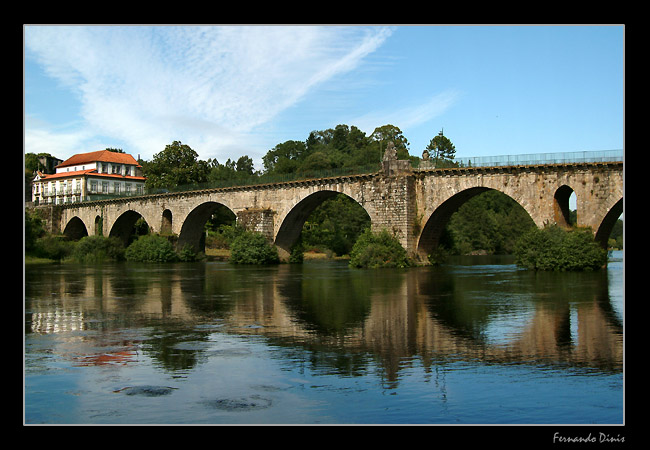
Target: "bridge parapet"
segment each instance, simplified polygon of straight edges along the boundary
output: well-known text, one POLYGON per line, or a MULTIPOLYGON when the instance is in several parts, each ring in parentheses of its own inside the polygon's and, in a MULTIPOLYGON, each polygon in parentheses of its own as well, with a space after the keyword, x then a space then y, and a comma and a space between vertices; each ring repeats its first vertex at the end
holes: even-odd
POLYGON ((522 166, 531 166, 585 163, 622 162, 624 159, 624 154, 622 149, 617 149, 613 150, 592 151, 572 152, 552 152, 528 154, 490 156, 460 157, 449 160, 422 160, 413 162, 415 169, 426 169, 435 166, 441 167, 441 164, 451 165, 464 168, 475 167, 522 166), (426 162, 430 164, 423 164, 426 162))

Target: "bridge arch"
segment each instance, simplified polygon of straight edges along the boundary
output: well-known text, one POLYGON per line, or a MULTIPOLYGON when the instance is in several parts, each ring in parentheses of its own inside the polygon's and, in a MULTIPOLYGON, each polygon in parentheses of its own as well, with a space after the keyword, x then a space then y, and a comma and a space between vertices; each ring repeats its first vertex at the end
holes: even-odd
POLYGON ((96 215, 94 219, 94 235, 99 236, 103 235, 103 217, 100 215, 96 215))
MULTIPOLYGON (((177 243, 177 248, 181 249, 187 245, 191 246, 196 251, 203 251, 205 246, 205 224, 220 207, 227 208, 234 216, 235 214, 228 206, 216 201, 208 201, 195 206, 185 218, 182 225, 177 243)), ((163 221, 165 216, 163 212, 163 221)), ((169 215, 171 221, 171 212, 169 215)))
POLYGON ((562 227, 567 228, 571 226, 569 200, 574 191, 569 185, 561 185, 556 191, 554 195, 554 200, 553 207, 555 223, 562 227))
POLYGON ((86 226, 82 219, 77 216, 74 216, 69 220, 64 229, 63 233, 68 239, 77 240, 89 235, 86 226))
POLYGON ((507 196, 519 205, 528 215, 534 223, 534 221, 529 211, 516 199, 504 192, 498 189, 482 186, 468 188, 456 193, 441 203, 428 217, 423 227, 418 240, 416 249, 417 257, 422 261, 427 261, 428 255, 438 247, 443 233, 452 215, 465 203, 474 197, 488 191, 497 191, 507 196))
POLYGON ((604 215, 597 230, 595 230, 595 241, 599 243, 603 248, 607 248, 608 240, 613 228, 621 214, 623 213, 623 198, 621 198, 611 207, 610 207, 604 215))
POLYGON ((165 209, 162 213, 161 220, 160 234, 172 234, 173 216, 171 210, 165 209))
MULTIPOLYGON (((123 242, 125 246, 128 245, 131 236, 135 225, 138 219, 142 218, 147 221, 145 217, 135 210, 126 210, 116 219, 111 228, 109 235, 111 237, 117 237, 123 242)), ((147 226, 151 229, 149 222, 147 222, 147 226)))
POLYGON ((281 224, 276 234, 275 240, 275 244, 278 249, 281 259, 288 259, 294 244, 298 241, 304 225, 306 221, 313 211, 324 202, 339 195, 344 195, 359 204, 372 220, 372 215, 363 204, 356 199, 344 193, 333 190, 322 190, 310 194, 303 198, 292 206, 286 215, 281 220, 281 224))

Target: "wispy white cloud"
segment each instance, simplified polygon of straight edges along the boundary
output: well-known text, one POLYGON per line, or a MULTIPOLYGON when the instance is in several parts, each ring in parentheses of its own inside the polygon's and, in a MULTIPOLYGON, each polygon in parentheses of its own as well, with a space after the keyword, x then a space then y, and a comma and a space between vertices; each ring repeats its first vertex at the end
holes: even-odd
POLYGON ((461 92, 455 89, 448 89, 427 98, 422 101, 396 109, 389 109, 374 111, 351 120, 349 121, 355 124, 366 133, 371 133, 378 124, 391 124, 397 126, 405 133, 410 129, 415 128, 441 116, 456 104, 462 96, 461 92))
POLYGON ((26 151, 43 137, 64 143, 88 142, 93 135, 112 136, 128 144, 127 151, 149 157, 160 151, 173 140, 181 140, 199 152, 202 158, 232 156, 230 149, 255 142, 251 133, 303 99, 310 91, 337 76, 354 70, 365 57, 380 47, 391 34, 391 30, 383 27, 216 27, 95 27, 27 26, 25 30, 26 57, 36 60, 47 73, 80 98, 83 126, 77 135, 67 134, 57 137, 56 131, 35 130, 26 125, 26 151))

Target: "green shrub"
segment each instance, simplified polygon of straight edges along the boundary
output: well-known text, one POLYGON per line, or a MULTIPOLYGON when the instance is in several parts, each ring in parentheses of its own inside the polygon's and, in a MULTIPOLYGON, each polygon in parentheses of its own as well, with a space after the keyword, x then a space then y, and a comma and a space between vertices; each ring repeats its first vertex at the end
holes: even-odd
POLYGON ((153 234, 141 236, 128 247, 125 252, 125 256, 128 261, 151 262, 168 262, 177 260, 178 256, 174 250, 173 245, 164 237, 153 234))
POLYGON ((121 241, 115 237, 93 236, 85 236, 75 244, 72 256, 77 262, 90 263, 98 263, 106 261, 116 261, 124 259, 124 248, 121 241))
POLYGON ((198 260, 198 254, 190 244, 185 244, 181 250, 177 252, 178 258, 181 261, 186 262, 190 262, 198 260))
POLYGON ((46 235, 36 240, 33 246, 32 252, 39 257, 60 261, 72 255, 75 248, 75 242, 67 240, 65 236, 50 235, 46 235))
POLYGON ((43 222, 38 213, 38 212, 25 209, 24 236, 25 251, 29 253, 37 249, 36 248, 37 240, 45 234, 43 227, 43 222))
POLYGON ((221 225, 218 230, 218 234, 219 234, 223 243, 223 248, 230 248, 235 239, 243 234, 246 230, 241 226, 236 224, 232 225, 221 225))
POLYGON ((289 263, 295 264, 299 264, 303 263, 304 259, 304 246, 301 239, 292 246, 290 254, 289 263))
POLYGON ((359 237, 350 252, 350 258, 349 265, 353 267, 366 268, 391 267, 396 267, 401 268, 410 266, 410 262, 408 258, 405 250, 401 245, 399 241, 386 230, 374 234, 368 227, 359 237))
POLYGON ((607 251, 599 246, 594 240, 591 229, 577 228, 566 230, 556 225, 552 225, 541 229, 533 228, 527 232, 518 240, 515 248, 516 264, 534 270, 577 271, 584 270, 596 270, 604 266, 607 260, 607 251))
POLYGON ((448 259, 450 254, 449 250, 442 246, 439 246, 431 252, 428 256, 428 260, 430 264, 436 266, 445 263, 448 259))
POLYGON ((279 262, 279 258, 277 248, 269 243, 264 235, 260 233, 248 231, 242 231, 232 242, 230 248, 231 249, 230 262, 237 264, 274 264, 279 262))

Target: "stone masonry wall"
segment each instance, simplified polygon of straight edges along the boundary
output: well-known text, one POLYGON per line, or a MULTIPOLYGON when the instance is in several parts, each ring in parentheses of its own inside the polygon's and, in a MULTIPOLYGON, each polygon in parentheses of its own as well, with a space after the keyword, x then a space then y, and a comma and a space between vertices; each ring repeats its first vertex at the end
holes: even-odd
POLYGON ((373 231, 386 229, 397 237, 410 255, 422 254, 422 242, 428 241, 433 245, 436 231, 452 211, 472 196, 488 189, 496 189, 510 196, 526 210, 538 226, 556 220, 556 193, 567 186, 576 193, 579 224, 590 226, 596 231, 606 216, 613 216, 622 207, 623 187, 623 163, 615 163, 545 166, 481 168, 459 168, 411 171, 402 161, 385 161, 381 173, 356 175, 281 183, 133 197, 54 207, 42 207, 49 229, 55 232, 63 232, 70 221, 76 217, 85 225, 88 234, 95 234, 97 217, 102 219, 104 235, 108 235, 121 217, 133 217, 136 212, 147 221, 153 232, 161 232, 162 224, 171 222, 171 231, 182 239, 192 241, 201 234, 202 227, 217 204, 227 206, 245 227, 261 232, 288 250, 310 212, 323 201, 339 193, 349 196, 361 205, 370 216, 373 231))

